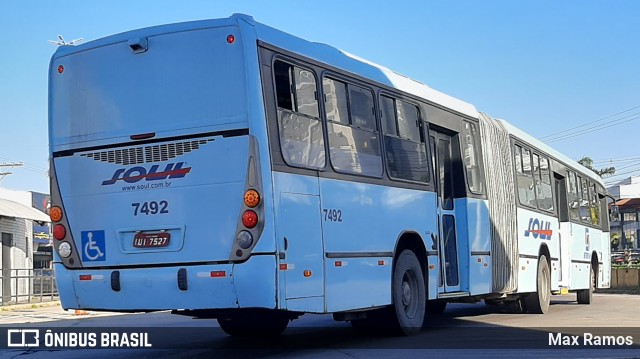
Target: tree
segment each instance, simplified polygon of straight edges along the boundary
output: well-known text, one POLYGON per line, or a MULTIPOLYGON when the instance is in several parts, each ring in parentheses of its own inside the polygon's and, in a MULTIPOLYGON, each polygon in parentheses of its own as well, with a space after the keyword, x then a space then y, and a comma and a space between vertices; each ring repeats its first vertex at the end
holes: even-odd
POLYGON ((578 163, 591 170, 601 177, 609 176, 615 174, 615 167, 606 167, 601 169, 597 169, 593 167, 593 160, 589 157, 587 156, 583 156, 582 158, 578 160, 578 163))

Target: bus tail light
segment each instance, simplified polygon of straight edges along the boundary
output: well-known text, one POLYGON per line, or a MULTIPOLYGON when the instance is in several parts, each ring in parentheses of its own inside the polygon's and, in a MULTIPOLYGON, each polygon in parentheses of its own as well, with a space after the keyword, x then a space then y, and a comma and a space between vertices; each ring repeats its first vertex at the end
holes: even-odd
POLYGON ((59 246, 58 248, 58 252, 61 257, 66 258, 70 256, 72 252, 72 250, 70 244, 67 242, 62 242, 59 246))
POLYGON ((62 209, 58 206, 54 206, 50 208, 49 215, 52 222, 56 223, 61 221, 63 216, 63 214, 62 209))
POLYGON ((259 240, 265 225, 265 204, 263 200, 263 189, 260 164, 258 145, 256 137, 249 135, 249 153, 245 184, 242 194, 235 232, 230 239, 233 243, 229 257, 231 261, 238 262, 247 260, 251 255, 259 240))
POLYGON ((62 200, 59 189, 56 172, 56 164, 54 160, 50 159, 49 167, 50 171, 50 183, 51 197, 50 202, 51 206, 49 210, 49 217, 51 221, 51 229, 53 240, 53 250, 57 255, 57 259, 54 254, 54 261, 63 265, 67 268, 80 268, 82 264, 80 253, 78 246, 74 240, 73 230, 69 223, 69 219, 62 200))
POLYGON ((244 202, 247 207, 252 208, 253 208, 257 207, 260 202, 260 196, 258 192, 254 189, 250 189, 245 192, 244 197, 244 202))
POLYGON ((238 233, 236 237, 236 240, 240 248, 245 249, 247 249, 251 247, 253 243, 253 237, 249 231, 243 230, 238 233))
POLYGON ((242 218, 242 223, 246 228, 250 229, 255 227, 258 223, 258 217, 257 213, 252 210, 247 210, 243 213, 242 218))
POLYGON ((65 238, 66 234, 66 228, 61 224, 56 224, 54 227, 53 231, 53 235, 56 240, 62 240, 65 238))

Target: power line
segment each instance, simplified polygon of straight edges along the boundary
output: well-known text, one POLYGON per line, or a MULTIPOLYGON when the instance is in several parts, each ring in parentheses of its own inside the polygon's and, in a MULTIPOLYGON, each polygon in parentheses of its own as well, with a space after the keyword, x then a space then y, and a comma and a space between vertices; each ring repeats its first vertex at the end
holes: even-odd
MULTIPOLYGON (((17 161, 17 162, 22 164, 22 166, 25 170, 29 170, 35 172, 37 172, 48 173, 48 169, 40 166, 35 165, 30 163, 26 163, 22 161, 17 161)), ((1 157, 0 156, 0 161, 4 161, 1 163, 10 162, 15 162, 12 160, 7 158, 1 157)))
POLYGON ((613 178, 620 177, 628 177, 627 175, 633 174, 634 173, 640 171, 640 164, 639 167, 635 168, 631 170, 615 174, 616 175, 609 176, 605 182, 606 185, 610 185, 619 182, 624 179, 621 178, 615 179, 613 178))
POLYGON ((614 120, 607 124, 604 124, 585 129, 574 133, 554 138, 545 141, 543 142, 550 143, 556 142, 567 139, 575 137, 607 128, 639 119, 640 119, 640 116, 634 117, 628 119, 628 117, 640 114, 640 112, 614 120), (625 121, 619 121, 624 120, 625 121))
MULTIPOLYGON (((9 167, 9 171, 13 168, 23 166, 23 163, 19 162, 14 162, 16 163, 2 163, 1 162, 0 167, 9 167)), ((0 183, 7 176, 12 174, 12 172, 0 172, 0 183)))
POLYGON ((635 162, 633 163, 640 161, 640 157, 629 157, 625 158, 621 158, 615 159, 614 158, 603 160, 593 160, 593 165, 603 166, 606 165, 613 165, 617 163, 622 163, 635 162))
POLYGON ((569 132, 582 127, 605 120, 618 115, 634 110, 640 108, 640 106, 638 106, 613 114, 593 121, 573 127, 556 133, 540 137, 539 139, 542 140, 546 139, 550 137, 556 137, 556 136, 564 133, 569 132))
POLYGON ((616 167, 616 171, 618 170, 625 169, 630 167, 639 166, 640 164, 638 164, 637 162, 632 164, 619 167, 616 167))
POLYGON ((640 167, 638 167, 627 171, 618 173, 608 177, 607 179, 611 179, 612 178, 624 176, 628 174, 633 173, 637 171, 640 171, 640 167))

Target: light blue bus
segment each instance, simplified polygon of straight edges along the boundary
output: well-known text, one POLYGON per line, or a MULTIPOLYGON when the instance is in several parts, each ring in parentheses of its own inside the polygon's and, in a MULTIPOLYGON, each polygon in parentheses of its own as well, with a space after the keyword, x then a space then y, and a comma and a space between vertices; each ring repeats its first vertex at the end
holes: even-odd
POLYGON ((413 335, 449 302, 482 300, 490 304, 519 301, 531 313, 547 312, 551 295, 575 291, 579 303, 590 304, 593 290, 610 286, 609 224, 603 182, 595 174, 504 121, 492 119, 470 105, 389 70, 329 46, 305 41, 237 14, 228 18, 159 26, 122 33, 76 46, 60 46, 51 59, 49 75, 49 128, 56 278, 63 308, 118 311, 172 310, 177 314, 217 319, 223 330, 232 335, 280 334, 291 320, 305 313, 333 313, 335 319, 350 321, 355 328, 380 328, 413 335))

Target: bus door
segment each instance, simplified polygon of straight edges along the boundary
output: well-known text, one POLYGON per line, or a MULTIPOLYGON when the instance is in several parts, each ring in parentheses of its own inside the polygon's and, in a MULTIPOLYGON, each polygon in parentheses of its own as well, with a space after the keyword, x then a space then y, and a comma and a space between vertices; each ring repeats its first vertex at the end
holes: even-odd
POLYGON ((454 292, 460 291, 460 277, 458 253, 458 237, 456 231, 456 215, 454 205, 454 187, 453 178, 454 158, 453 154, 452 137, 449 135, 431 130, 430 144, 436 179, 438 198, 439 236, 438 253, 440 266, 439 271, 439 293, 454 292))
POLYGON ((559 226, 558 230, 559 240, 559 255, 560 270, 558 274, 558 283, 560 287, 568 287, 570 284, 570 258, 571 253, 570 240, 572 234, 571 231, 571 224, 569 220, 569 211, 567 197, 566 178, 554 172, 554 188, 556 195, 556 207, 558 211, 559 226))
POLYGON ((284 251, 286 255, 284 263, 286 267, 280 269, 285 271, 285 290, 288 309, 312 312, 321 312, 324 306, 323 253, 322 230, 320 220, 320 202, 318 194, 308 193, 303 194, 297 193, 280 192, 280 214, 278 218, 279 233, 284 244, 284 251))

